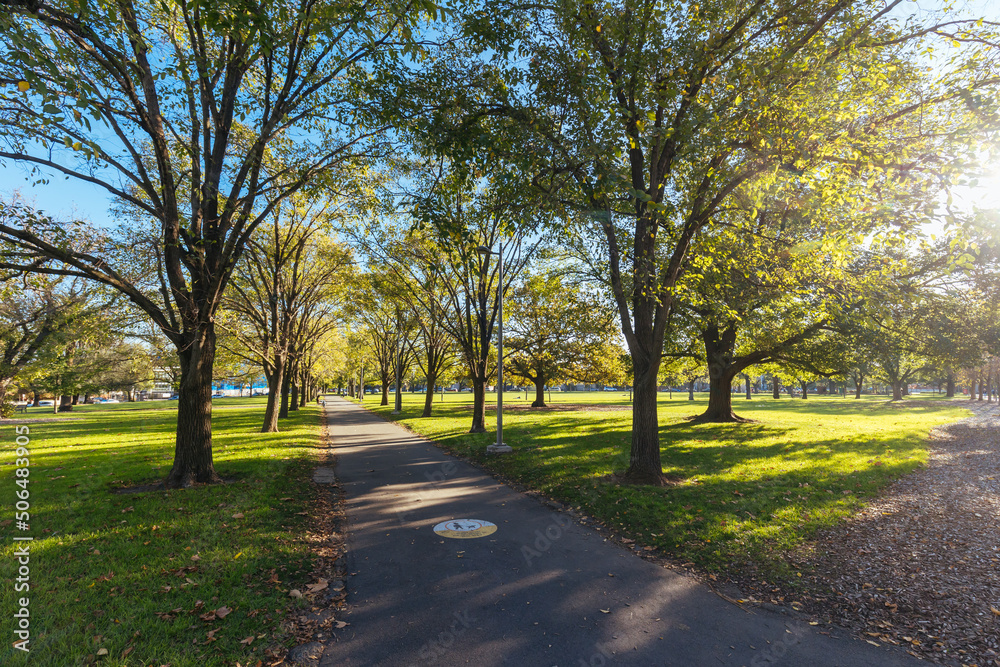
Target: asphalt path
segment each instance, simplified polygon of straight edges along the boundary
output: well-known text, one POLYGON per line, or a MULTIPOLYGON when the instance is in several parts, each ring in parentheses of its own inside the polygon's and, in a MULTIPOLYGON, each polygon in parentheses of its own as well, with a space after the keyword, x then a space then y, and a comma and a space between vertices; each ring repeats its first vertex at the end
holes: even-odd
POLYGON ((320 664, 324 667, 374 665, 446 665, 570 667, 606 665, 890 666, 919 664, 917 660, 898 650, 873 645, 781 613, 729 603, 689 576, 641 559, 561 512, 508 487, 474 467, 448 455, 426 441, 346 400, 327 398, 330 439, 337 458, 337 477, 347 499, 348 611, 337 616, 349 623, 326 644, 320 664), (473 539, 453 539, 435 534, 435 525, 461 519, 490 521, 498 527, 494 533, 473 539))

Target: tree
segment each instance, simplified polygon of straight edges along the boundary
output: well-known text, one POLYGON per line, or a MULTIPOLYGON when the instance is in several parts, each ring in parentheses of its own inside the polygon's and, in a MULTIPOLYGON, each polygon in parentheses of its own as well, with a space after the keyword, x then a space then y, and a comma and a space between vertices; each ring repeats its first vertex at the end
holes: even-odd
POLYGON ((404 300, 415 324, 419 328, 420 348, 414 355, 426 381, 425 402, 421 417, 431 417, 434 391, 441 376, 453 365, 456 355, 455 343, 446 325, 446 319, 451 316, 449 293, 444 284, 448 277, 444 263, 440 260, 441 250, 436 245, 433 233, 426 230, 410 229, 404 230, 389 218, 382 220, 377 219, 368 225, 354 230, 354 239, 370 256, 378 258, 381 269, 393 273, 400 288, 399 296, 404 300))
POLYGON ((24 275, 17 279, 10 277, 0 282, 0 415, 7 417, 14 409, 8 402, 8 392, 18 374, 43 351, 75 324, 92 316, 107 304, 96 300, 94 290, 88 289, 78 281, 58 276, 24 275))
POLYGON ((394 380, 397 355, 401 349, 408 352, 412 345, 412 333, 404 316, 405 304, 403 297, 405 289, 397 275, 381 264, 373 263, 368 272, 359 278, 359 288, 349 308, 350 315, 363 326, 359 329, 368 337, 368 345, 374 361, 373 365, 381 386, 381 405, 389 405, 388 391, 394 380))
POLYGON ((6 37, 0 50, 0 134, 5 142, 0 156, 46 173, 58 173, 100 186, 144 221, 85 247, 76 242, 77 227, 4 207, 0 236, 18 247, 19 253, 0 262, 3 267, 78 276, 94 280, 120 291, 155 322, 178 351, 181 372, 174 463, 165 483, 170 487, 221 481, 212 461, 211 387, 216 344, 215 319, 234 267, 255 229, 283 199, 307 186, 319 173, 385 153, 386 116, 402 56, 417 55, 413 27, 438 11, 430 0, 374 0, 359 6, 301 0, 291 3, 238 3, 222 7, 196 0, 102 0, 76 12, 55 1, 0 0, 0 29, 6 37), (146 285, 147 272, 133 272, 122 251, 144 236, 155 280, 146 285))
MULTIPOLYGON (((468 82, 433 120, 445 129, 433 135, 468 152, 478 145, 520 162, 553 209, 578 213, 588 221, 576 230, 597 238, 636 375, 631 450, 627 477, 638 482, 662 483, 656 404, 656 381, 678 280, 690 269, 695 240, 720 227, 719 212, 732 205, 736 191, 746 182, 776 170, 794 171, 800 180, 834 195, 860 171, 875 175, 871 190, 889 186, 916 169, 951 163, 949 148, 932 144, 960 123, 970 123, 980 104, 993 108, 982 91, 995 89, 996 79, 983 64, 988 45, 969 46, 974 56, 961 62, 982 70, 946 73, 938 83, 922 79, 917 55, 922 37, 943 32, 973 39, 974 22, 954 23, 936 32, 928 26, 900 29, 889 16, 900 0, 879 8, 869 3, 765 0, 746 5, 723 0, 667 5, 622 0, 600 4, 582 0, 550 6, 526 5, 498 0, 470 12, 465 26, 471 42, 496 54, 488 68, 475 58, 453 74, 468 82), (950 130, 939 132, 915 118, 941 128, 947 104, 954 107, 950 130), (975 109, 966 108, 963 96, 973 96, 975 109)), ((857 188, 845 188, 845 199, 857 188)))
MULTIPOLYGON (((608 344, 615 340, 614 314, 593 295, 586 292, 581 286, 570 284, 556 272, 529 276, 512 290, 507 299, 509 310, 509 337, 506 341, 505 362, 510 372, 535 384, 536 395, 531 407, 545 407, 544 390, 546 385, 560 379, 586 381, 598 373, 609 355, 608 344)), ((611 358, 616 358, 616 353, 610 353, 611 358)))
POLYGON ((418 228, 426 230, 438 250, 425 253, 424 261, 444 273, 442 284, 446 294, 449 314, 441 320, 441 325, 457 343, 466 366, 474 397, 471 433, 485 432, 485 390, 487 381, 495 372, 495 358, 490 354, 499 308, 499 299, 528 264, 541 241, 525 238, 538 223, 537 212, 532 201, 518 194, 519 182, 504 172, 502 163, 487 157, 467 165, 441 163, 438 173, 427 169, 421 174, 423 188, 415 198, 415 215, 418 228), (498 261, 495 254, 481 253, 479 247, 502 254, 503 280, 501 285, 498 261))
POLYGON ((325 236, 323 229, 329 226, 333 205, 332 201, 294 197, 273 210, 268 224, 258 227, 236 269, 224 304, 235 317, 221 320, 225 329, 237 344, 229 346, 233 352, 261 368, 268 383, 268 399, 261 432, 278 432, 278 416, 288 416, 287 395, 296 360, 306 354, 309 343, 328 332, 336 323, 332 312, 339 307, 344 291, 342 284, 347 277, 346 267, 352 259, 349 251, 325 236))

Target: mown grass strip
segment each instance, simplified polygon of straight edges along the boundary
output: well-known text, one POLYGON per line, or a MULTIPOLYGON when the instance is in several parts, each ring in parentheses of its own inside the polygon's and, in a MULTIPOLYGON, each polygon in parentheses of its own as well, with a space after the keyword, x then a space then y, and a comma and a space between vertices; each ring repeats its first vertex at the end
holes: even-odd
MULTIPOLYGON (((227 485, 120 495, 116 489, 161 481, 172 463, 176 409, 165 402, 88 406, 53 421, 40 421, 53 415, 36 410, 31 412, 31 534, 31 664, 64 666, 94 663, 118 667, 137 665, 254 665, 267 649, 287 642, 278 625, 290 606, 302 604, 289 598, 286 591, 301 584, 313 564, 307 544, 300 538, 311 497, 308 483, 321 435, 316 406, 309 406, 282 421, 280 434, 257 434, 263 414, 261 399, 218 400, 213 420, 215 464, 227 485)), ((13 425, 0 425, 4 454, 0 475, 0 497, 6 498, 0 513, 5 536, 0 557, 6 582, 13 580, 12 535, 19 532, 14 524, 13 425)), ((12 636, 0 653, 0 664, 24 664, 24 654, 11 648, 12 636)), ((5 614, 22 594, 5 584, 1 598, 5 614)))

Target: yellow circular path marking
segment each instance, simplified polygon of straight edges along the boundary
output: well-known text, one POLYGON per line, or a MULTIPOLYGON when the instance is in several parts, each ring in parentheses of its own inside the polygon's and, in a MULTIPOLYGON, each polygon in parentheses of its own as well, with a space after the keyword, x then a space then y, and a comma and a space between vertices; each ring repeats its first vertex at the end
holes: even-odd
POLYGON ((473 519, 457 519, 439 523, 433 529, 437 535, 450 538, 465 539, 484 537, 493 534, 497 529, 496 525, 488 521, 473 519))

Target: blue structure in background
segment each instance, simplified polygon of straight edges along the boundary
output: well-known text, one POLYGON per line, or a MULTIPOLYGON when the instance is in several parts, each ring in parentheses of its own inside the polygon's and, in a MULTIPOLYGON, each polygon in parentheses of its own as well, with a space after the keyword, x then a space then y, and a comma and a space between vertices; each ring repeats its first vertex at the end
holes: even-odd
POLYGON ((252 396, 255 391, 267 391, 267 383, 265 378, 261 377, 251 378, 249 389, 246 384, 241 384, 225 381, 213 383, 213 393, 224 392, 226 393, 233 392, 238 395, 242 389, 244 394, 252 396))

